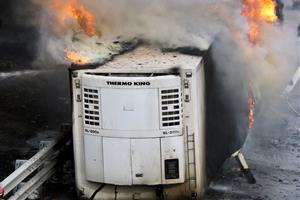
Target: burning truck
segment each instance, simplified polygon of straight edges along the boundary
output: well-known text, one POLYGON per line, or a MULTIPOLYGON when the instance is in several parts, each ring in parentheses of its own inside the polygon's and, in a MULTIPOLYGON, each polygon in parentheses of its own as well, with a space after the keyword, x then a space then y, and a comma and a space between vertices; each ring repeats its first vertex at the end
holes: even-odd
MULTIPOLYGON (((81 36, 76 33, 72 37, 72 48, 65 48, 65 58, 73 63, 70 69, 70 81, 72 98, 73 139, 75 163, 76 185, 79 197, 85 199, 200 199, 203 195, 208 183, 226 159, 233 155, 238 157, 242 167, 254 181, 240 150, 254 121, 254 107, 256 100, 255 90, 251 81, 242 77, 234 78, 233 84, 238 85, 241 90, 235 91, 228 82, 234 75, 223 71, 214 61, 213 54, 214 42, 205 49, 186 48, 166 49, 145 43, 125 42, 121 39, 110 43, 95 42, 93 38, 101 37, 101 32, 96 28, 95 17, 77 0, 70 0, 65 3, 53 0, 50 5, 59 15, 56 28, 64 28, 66 19, 74 19, 82 30, 87 46, 96 49, 92 54, 82 47, 81 36), (107 53, 108 57, 100 57, 107 53)), ((243 0, 243 7, 241 12, 249 26, 248 36, 249 44, 255 46, 261 38, 260 27, 264 22, 273 23, 277 21, 275 0, 243 0)))
MULTIPOLYGON (((72 103, 73 142, 75 162, 76 188, 80 199, 201 199, 209 183, 225 160, 231 156, 238 158, 242 169, 253 184, 255 181, 241 152, 249 130, 254 124, 254 113, 257 96, 257 92, 251 79, 251 75, 242 65, 238 74, 230 73, 222 68, 225 63, 216 63, 215 46, 220 42, 218 36, 205 48, 193 48, 193 44, 175 45, 175 48, 165 48, 157 42, 150 42, 141 35, 137 34, 130 40, 125 40, 119 35, 115 41, 106 42, 96 23, 96 16, 78 0, 61 1, 57 0, 48 0, 40 3, 53 10, 55 22, 54 31, 57 37, 69 36, 59 41, 64 50, 64 59, 73 63, 69 69, 72 103)), ((248 27, 248 45, 255 48, 262 39, 262 26, 267 23, 275 24, 282 14, 278 8, 284 6, 273 0, 241 0, 242 4, 240 16, 244 16, 248 27)), ((240 33, 230 24, 228 30, 237 41, 241 38, 240 33)), ((219 11, 217 6, 208 6, 212 13, 219 11)), ((57 51, 53 46, 49 49, 63 57, 63 52, 57 51)), ((4 190, 0 190, 0 195, 4 195, 4 190)), ((271 62, 273 56, 267 55, 271 62)), ((56 43, 51 37, 50 43, 56 43)), ((227 23, 228 18, 221 22, 227 23)))

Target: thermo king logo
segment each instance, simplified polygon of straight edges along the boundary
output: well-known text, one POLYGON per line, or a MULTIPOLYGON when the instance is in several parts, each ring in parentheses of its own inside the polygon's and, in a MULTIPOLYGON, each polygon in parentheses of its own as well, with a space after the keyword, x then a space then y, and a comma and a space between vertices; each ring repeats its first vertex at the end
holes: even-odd
POLYGON ((107 85, 122 86, 150 86, 150 82, 135 82, 119 81, 106 81, 107 85))

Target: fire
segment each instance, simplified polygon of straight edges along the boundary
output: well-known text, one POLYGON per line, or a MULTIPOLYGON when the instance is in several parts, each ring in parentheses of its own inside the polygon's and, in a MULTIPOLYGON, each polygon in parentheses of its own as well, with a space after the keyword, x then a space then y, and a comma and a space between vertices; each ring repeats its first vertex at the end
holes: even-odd
POLYGON ((262 22, 272 23, 276 22, 278 18, 276 14, 276 9, 277 5, 275 1, 273 0, 243 0, 243 4, 244 4, 242 11, 242 15, 246 17, 249 26, 248 37, 251 43, 256 43, 260 37, 261 31, 262 22))
MULTIPOLYGON (((87 9, 84 5, 80 4, 80 0, 49 0, 46 8, 50 9, 51 13, 54 13, 55 25, 57 35, 63 35, 66 30, 75 29, 81 28, 87 36, 91 37, 100 33, 96 30, 96 21, 91 11, 87 9)), ((64 50, 64 58, 68 61, 78 64, 85 64, 89 62, 89 57, 85 56, 85 55, 78 51, 70 50, 64 50)))
POLYGON ((254 98, 252 92, 249 92, 248 105, 249 110, 248 117, 248 126, 249 128, 253 128, 254 124, 254 115, 255 103, 254 98))
POLYGON ((84 6, 79 4, 77 0, 71 0, 69 5, 68 6, 68 13, 77 21, 80 26, 85 32, 89 37, 96 35, 96 27, 95 18, 84 6))
POLYGON ((89 10, 83 5, 79 3, 79 0, 64 0, 66 1, 58 0, 50 0, 47 2, 47 6, 51 11, 51 13, 55 13, 56 26, 54 27, 57 29, 58 33, 62 33, 65 30, 67 30, 71 27, 68 27, 72 21, 73 21, 79 25, 81 29, 85 32, 85 34, 91 37, 92 36, 96 35, 98 33, 96 27, 96 20, 94 16, 90 10, 89 10))
POLYGON ((85 64, 89 62, 89 61, 88 57, 85 56, 80 53, 80 52, 72 50, 66 50, 65 53, 65 59, 72 62, 72 63, 81 64, 85 64))

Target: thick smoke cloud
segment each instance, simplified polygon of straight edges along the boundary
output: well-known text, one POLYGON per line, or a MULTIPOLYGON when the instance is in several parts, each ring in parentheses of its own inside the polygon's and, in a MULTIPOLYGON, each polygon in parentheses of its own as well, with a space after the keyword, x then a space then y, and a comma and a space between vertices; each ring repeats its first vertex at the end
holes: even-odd
POLYGON ((38 60, 42 63, 65 63, 64 54, 64 49, 73 49, 85 52, 88 56, 95 57, 111 53, 100 48, 94 43, 103 43, 113 41, 120 37, 124 40, 130 40, 134 38, 139 38, 153 45, 165 48, 174 48, 182 46, 193 46, 202 49, 207 49, 213 41, 221 41, 215 38, 222 38, 224 42, 214 45, 216 50, 214 56, 218 64, 234 73, 241 67, 246 68, 252 79, 260 87, 269 90, 282 88, 282 84, 287 82, 290 75, 297 65, 298 60, 297 33, 297 26, 299 22, 299 13, 293 7, 297 1, 293 0, 283 0, 285 10, 283 10, 284 20, 274 24, 262 23, 261 29, 261 40, 255 45, 251 44, 247 37, 248 25, 246 19, 241 15, 242 1, 234 0, 174 0, 166 1, 154 0, 150 1, 144 0, 100 0, 96 1, 88 0, 77 0, 77 2, 89 10, 95 17, 99 36, 85 37, 75 19, 60 20, 64 17, 63 6, 73 0, 64 1, 54 0, 30 0, 38 9, 38 27, 40 38, 38 60), (237 58, 243 61, 236 63, 237 58))
MULTIPOLYGON (((95 41, 112 40, 120 36, 125 40, 129 40, 136 37, 155 45, 159 45, 162 47, 173 48, 181 46, 195 46, 202 49, 207 49, 216 35, 232 31, 237 33, 246 31, 244 19, 240 15, 240 10, 241 4, 237 1, 220 0, 218 1, 209 1, 205 0, 199 1, 194 0, 182 1, 178 0, 168 1, 163 1, 155 0, 151 1, 139 0, 110 1, 104 0, 97 1, 83 0, 78 0, 78 2, 90 10, 96 18, 97 28, 98 32, 101 33, 101 38, 97 37, 83 39, 80 48, 87 45, 91 45, 91 41, 95 41)), ((33 0, 35 4, 41 6, 40 17, 41 22, 40 24, 41 46, 41 60, 44 60, 50 56, 50 58, 60 62, 64 62, 63 55, 64 49, 75 45, 71 42, 74 37, 74 32, 78 33, 78 30, 74 31, 77 23, 73 20, 66 20, 64 26, 64 30, 60 32, 58 30, 60 25, 57 21, 57 18, 63 18, 62 12, 58 9, 62 7, 54 5, 60 1, 50 0, 43 1, 37 0, 33 0), (44 51, 50 54, 45 56, 44 51)), ((90 47, 91 51, 95 50, 90 47)))
POLYGON ((121 1, 92 1, 82 0, 86 5, 93 9, 94 13, 100 13, 100 19, 102 19, 104 35, 108 35, 133 37, 137 36, 151 42, 171 46, 196 46, 200 48, 206 49, 209 45, 217 33, 228 30, 231 26, 235 29, 240 19, 239 7, 242 6, 237 2, 220 0, 218 1, 197 1, 193 0, 183 1, 178 0, 168 1, 161 1, 157 0, 149 1, 129 0, 121 1))

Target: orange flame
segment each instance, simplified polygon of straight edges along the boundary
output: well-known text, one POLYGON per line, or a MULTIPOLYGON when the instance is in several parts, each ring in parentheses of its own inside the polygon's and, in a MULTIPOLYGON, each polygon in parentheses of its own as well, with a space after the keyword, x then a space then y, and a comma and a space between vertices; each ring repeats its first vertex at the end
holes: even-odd
POLYGON ((47 7, 52 11, 50 12, 56 14, 54 15, 56 22, 55 28, 57 29, 58 33, 60 33, 63 31, 68 29, 67 27, 70 21, 74 20, 82 28, 86 35, 91 36, 89 37, 96 35, 97 33, 96 26, 96 22, 95 18, 91 12, 84 6, 79 3, 78 0, 50 0, 46 3, 48 3, 47 7))
POLYGON ((250 42, 255 43, 257 42, 260 36, 261 32, 261 28, 262 22, 273 23, 277 21, 276 9, 277 5, 275 1, 273 0, 243 0, 243 4, 244 4, 241 14, 247 18, 247 21, 249 26, 248 37, 250 42))
POLYGON ((254 124, 254 117, 255 103, 254 98, 252 92, 249 92, 248 105, 249 110, 248 117, 248 126, 249 128, 253 128, 254 124))
POLYGON ((71 16, 76 19, 81 28, 84 30, 87 35, 91 37, 92 36, 96 35, 96 28, 95 17, 83 6, 78 3, 77 0, 71 0, 71 1, 68 7, 68 12, 70 15, 71 16))
POLYGON ((65 53, 65 59, 72 62, 72 63, 79 64, 87 64, 89 60, 88 57, 84 56, 85 55, 80 54, 80 52, 72 50, 66 50, 65 53))

